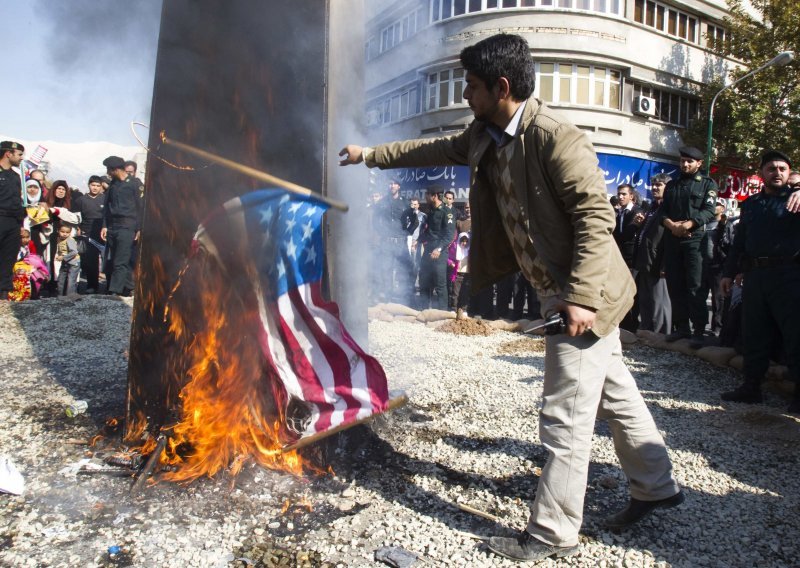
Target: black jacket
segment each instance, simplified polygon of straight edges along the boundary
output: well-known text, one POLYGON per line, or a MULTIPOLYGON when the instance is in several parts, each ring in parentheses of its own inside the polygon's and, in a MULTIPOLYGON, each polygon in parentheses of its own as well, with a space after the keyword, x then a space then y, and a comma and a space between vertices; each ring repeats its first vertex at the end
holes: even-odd
POLYGON ((617 214, 613 235, 628 268, 634 266, 636 243, 639 232, 639 226, 632 222, 637 214, 642 213, 642 209, 635 205, 629 210, 625 211, 622 215, 617 214))
POLYGON ((663 236, 665 229, 660 222, 661 218, 659 214, 659 206, 654 204, 648 213, 641 227, 637 243, 635 255, 634 268, 639 271, 648 273, 653 277, 659 277, 663 268, 664 260, 664 247, 663 236))

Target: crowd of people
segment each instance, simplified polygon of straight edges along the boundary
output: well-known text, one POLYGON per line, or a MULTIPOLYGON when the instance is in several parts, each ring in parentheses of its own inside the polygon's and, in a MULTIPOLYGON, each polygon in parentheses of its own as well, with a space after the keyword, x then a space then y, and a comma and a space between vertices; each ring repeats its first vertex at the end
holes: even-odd
MULTIPOLYGON (((661 172, 650 179, 650 199, 645 199, 630 183, 622 183, 609 198, 616 218, 612 236, 636 284, 632 299, 633 305, 620 322, 620 327, 634 333, 640 329, 664 334, 668 343, 688 338, 692 350, 712 344, 743 349, 759 345, 759 363, 745 374, 749 378, 740 389, 722 394, 723 399, 741 402, 761 402, 760 382, 770 359, 796 364, 788 350, 797 344, 797 334, 787 322, 782 303, 772 308, 754 299, 743 303, 745 273, 752 271, 752 252, 744 249, 747 238, 741 235, 739 210, 719 197, 716 182, 702 173, 703 153, 695 147, 680 148, 679 172, 674 178, 661 172), (741 325, 745 309, 752 309, 749 326, 741 325), (761 311, 773 316, 769 322, 762 321, 761 311)), ((543 317, 536 291, 522 272, 513 273, 471 295, 469 260, 472 221, 469 204, 454 204, 454 192, 434 186, 427 190, 427 203, 422 207, 418 199, 402 200, 400 183, 392 179, 387 193, 373 192, 369 206, 375 255, 373 261, 372 301, 396 301, 420 309, 433 307, 491 319, 537 319, 543 317)), ((786 239, 779 239, 771 232, 756 257, 771 258, 776 278, 782 274, 778 267, 787 266, 791 275, 800 263, 800 243, 792 228, 800 200, 789 196, 800 188, 800 172, 791 171, 791 162, 783 152, 765 152, 761 170, 778 162, 777 174, 761 171, 765 189, 750 201, 754 204, 772 191, 787 201, 786 239)), ((783 302, 794 303, 791 295, 778 296, 783 302)), ((790 405, 793 412, 800 410, 797 400, 790 405)), ((778 288, 776 282, 768 281, 770 291, 778 288)))
POLYGON ((12 141, 5 141, 0 144, 0 300, 24 301, 45 297, 101 293, 126 296, 132 293, 136 250, 141 221, 144 186, 137 176, 137 164, 113 155, 102 162, 107 174, 89 176, 85 192, 63 180, 49 180, 41 169, 25 167, 23 145, 12 141))

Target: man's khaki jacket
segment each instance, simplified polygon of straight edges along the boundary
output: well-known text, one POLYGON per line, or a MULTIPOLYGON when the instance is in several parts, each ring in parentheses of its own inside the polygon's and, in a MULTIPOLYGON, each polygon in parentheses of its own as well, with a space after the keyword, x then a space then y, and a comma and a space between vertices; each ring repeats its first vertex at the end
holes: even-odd
MULTIPOLYGON (((520 127, 522 131, 511 143, 516 144, 511 166, 512 186, 530 224, 528 228, 538 255, 557 284, 560 298, 595 310, 597 314, 593 332, 601 337, 613 331, 632 305, 635 292, 634 282, 613 239, 615 216, 607 197, 605 182, 592 146, 585 134, 539 100, 531 97, 524 108, 520 127)), ((384 168, 468 165, 470 169, 472 228, 469 264, 473 289, 478 290, 520 270, 502 223, 485 154, 494 151, 495 145, 483 122, 474 121, 464 132, 450 137, 412 140, 378 145, 366 161, 367 166, 384 168)))

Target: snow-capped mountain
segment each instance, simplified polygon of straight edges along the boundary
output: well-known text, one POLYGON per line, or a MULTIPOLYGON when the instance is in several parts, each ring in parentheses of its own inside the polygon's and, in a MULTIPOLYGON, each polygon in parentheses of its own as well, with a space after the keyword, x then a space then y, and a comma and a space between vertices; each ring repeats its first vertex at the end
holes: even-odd
POLYGON ((110 155, 119 156, 126 160, 135 160, 139 165, 138 177, 142 177, 142 170, 146 156, 144 149, 137 145, 125 146, 108 142, 95 142, 67 143, 43 140, 21 139, 13 136, 0 134, 0 140, 14 140, 24 145, 26 150, 25 157, 28 158, 36 149, 40 145, 48 149, 43 159, 48 165, 47 179, 52 180, 65 179, 70 186, 75 186, 82 190, 86 187, 88 178, 92 175, 103 175, 107 172, 101 162, 110 155))

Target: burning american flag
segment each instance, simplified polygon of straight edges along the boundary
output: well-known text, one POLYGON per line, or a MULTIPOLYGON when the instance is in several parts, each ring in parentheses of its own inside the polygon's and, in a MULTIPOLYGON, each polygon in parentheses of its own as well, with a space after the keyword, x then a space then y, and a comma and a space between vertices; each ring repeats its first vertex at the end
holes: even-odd
POLYGON ((252 192, 228 201, 215 211, 198 227, 193 244, 194 251, 217 261, 224 272, 248 293, 242 301, 254 303, 258 342, 271 373, 278 378, 272 388, 276 406, 283 419, 281 439, 296 440, 352 422, 386 410, 388 401, 387 379, 379 362, 364 352, 349 335, 339 318, 338 305, 323 299, 321 288, 324 263, 322 220, 328 205, 313 196, 304 196, 277 189, 266 189, 252 192))

